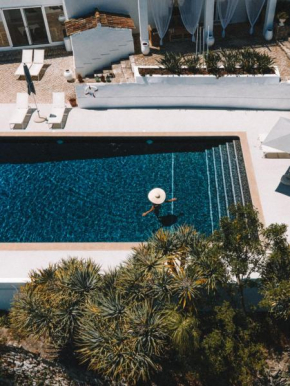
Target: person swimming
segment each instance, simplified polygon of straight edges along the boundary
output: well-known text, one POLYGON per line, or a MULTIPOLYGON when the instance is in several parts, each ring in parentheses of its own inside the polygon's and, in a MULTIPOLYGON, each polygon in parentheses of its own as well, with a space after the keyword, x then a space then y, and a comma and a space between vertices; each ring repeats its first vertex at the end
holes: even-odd
POLYGON ((177 198, 173 198, 168 200, 166 200, 166 194, 164 190, 159 188, 155 188, 149 192, 148 197, 149 201, 153 204, 151 208, 147 211, 142 214, 143 217, 154 211, 154 212, 157 217, 159 216, 159 212, 162 204, 167 202, 172 202, 177 200, 177 198))

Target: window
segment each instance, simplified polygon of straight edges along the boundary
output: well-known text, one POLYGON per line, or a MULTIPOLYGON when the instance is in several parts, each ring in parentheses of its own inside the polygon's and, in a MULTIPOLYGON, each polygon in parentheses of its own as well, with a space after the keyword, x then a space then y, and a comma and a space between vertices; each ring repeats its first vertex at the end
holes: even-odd
POLYGON ((9 42, 7 36, 4 26, 1 16, 1 12, 0 15, 0 47, 5 47, 9 46, 9 42))

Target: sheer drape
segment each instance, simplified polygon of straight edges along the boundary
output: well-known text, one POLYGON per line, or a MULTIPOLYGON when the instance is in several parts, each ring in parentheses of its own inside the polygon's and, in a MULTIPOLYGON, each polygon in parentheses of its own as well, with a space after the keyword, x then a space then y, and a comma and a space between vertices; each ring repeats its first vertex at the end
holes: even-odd
POLYGON ((223 29, 222 36, 225 37, 225 30, 232 18, 236 9, 239 0, 217 0, 218 12, 219 18, 223 29))
POLYGON ((263 7, 265 3, 265 0, 245 0, 246 5, 246 9, 249 21, 251 26, 250 30, 250 34, 253 34, 254 30, 254 26, 257 21, 263 7))
POLYGON ((195 39, 194 34, 197 28, 199 21, 204 1, 205 0, 178 0, 178 3, 181 16, 184 25, 187 30, 192 36, 192 40, 194 43, 195 39))
POLYGON ((162 46, 163 42, 163 39, 168 29, 170 21, 172 16, 173 4, 173 0, 150 0, 150 4, 152 11, 154 20, 158 34, 160 38, 160 43, 162 46))

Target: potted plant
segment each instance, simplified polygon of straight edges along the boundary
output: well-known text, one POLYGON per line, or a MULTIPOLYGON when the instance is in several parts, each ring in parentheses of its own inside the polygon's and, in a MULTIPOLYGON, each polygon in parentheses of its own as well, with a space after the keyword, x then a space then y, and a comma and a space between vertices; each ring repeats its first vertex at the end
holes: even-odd
POLYGON ((284 24, 289 17, 288 13, 285 11, 280 11, 282 12, 278 12, 276 16, 279 21, 279 26, 284 26, 284 24))
POLYGON ((74 90, 70 92, 67 95, 67 99, 71 106, 72 107, 77 107, 77 101, 75 92, 74 90))

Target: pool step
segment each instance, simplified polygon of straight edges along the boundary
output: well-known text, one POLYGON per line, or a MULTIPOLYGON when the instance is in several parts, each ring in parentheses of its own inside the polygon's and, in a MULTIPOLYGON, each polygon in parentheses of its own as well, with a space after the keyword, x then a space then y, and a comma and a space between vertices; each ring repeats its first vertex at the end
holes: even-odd
POLYGON ((246 171, 243 159, 241 144, 239 140, 234 140, 205 151, 208 177, 208 191, 210 207, 210 215, 212 226, 212 230, 216 228, 221 218, 225 216, 229 216, 229 205, 240 203, 244 205, 247 203, 251 202, 249 186, 247 180, 246 171))

